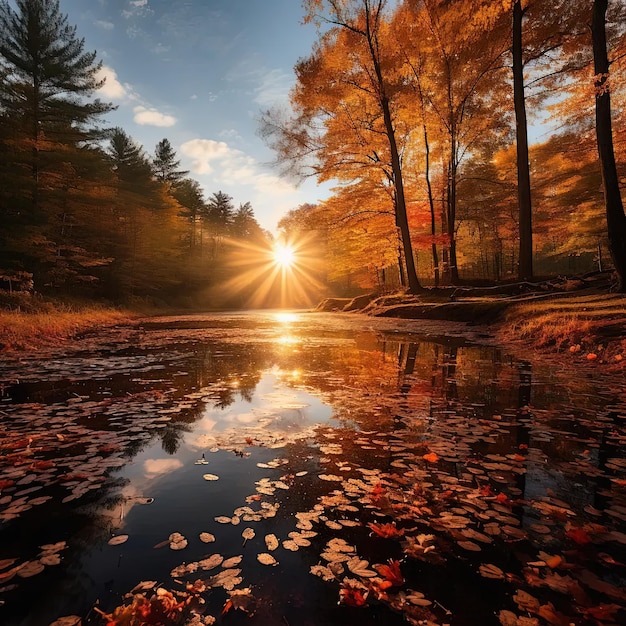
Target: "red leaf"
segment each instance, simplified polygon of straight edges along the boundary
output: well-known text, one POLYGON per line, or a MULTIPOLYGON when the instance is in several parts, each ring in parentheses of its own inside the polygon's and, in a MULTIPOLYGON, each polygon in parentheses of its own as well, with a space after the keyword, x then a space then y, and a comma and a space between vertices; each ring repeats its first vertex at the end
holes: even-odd
POLYGON ((580 545, 591 543, 591 539, 588 534, 584 529, 580 528, 573 528, 565 532, 567 537, 568 537, 580 545))
POLYGON ((401 572, 399 561, 390 559, 387 566, 384 564, 375 566, 375 568, 382 577, 393 586, 400 586, 405 582, 401 572))
POLYGON ((361 589, 353 587, 347 583, 340 590, 340 603, 350 606, 359 607, 365 606, 367 603, 367 592, 365 592, 361 589))
POLYGON ((371 530, 377 535, 384 538, 391 538, 400 537, 404 535, 404 529, 398 529, 393 523, 379 524, 372 522, 371 521, 368 525, 371 530))

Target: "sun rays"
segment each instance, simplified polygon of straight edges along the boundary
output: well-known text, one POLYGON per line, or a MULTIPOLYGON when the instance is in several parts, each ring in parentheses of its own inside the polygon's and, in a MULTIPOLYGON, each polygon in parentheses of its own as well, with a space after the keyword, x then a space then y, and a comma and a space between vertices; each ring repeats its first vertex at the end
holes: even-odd
POLYGON ((220 286, 220 291, 242 305, 252 308, 277 307, 278 308, 311 306, 323 287, 322 283, 317 277, 319 273, 319 261, 307 239, 296 241, 278 241, 272 247, 230 240, 228 244, 232 251, 230 265, 235 274, 220 286))

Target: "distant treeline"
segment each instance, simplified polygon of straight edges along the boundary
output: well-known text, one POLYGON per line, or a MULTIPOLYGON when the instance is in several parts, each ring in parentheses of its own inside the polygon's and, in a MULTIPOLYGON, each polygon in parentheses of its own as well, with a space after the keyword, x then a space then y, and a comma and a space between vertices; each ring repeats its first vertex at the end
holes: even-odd
MULTIPOLYGON (((230 300, 215 287, 242 270, 232 266, 232 242, 269 247, 271 237, 259 227, 249 201, 236 207, 231 197, 219 190, 206 199, 200 184, 179 167, 180 161, 167 138, 159 142, 150 156, 121 128, 104 128, 103 116, 114 108, 96 97, 99 86, 96 52, 85 52, 85 43, 60 11, 58 0, 18 0, 13 8, 6 0, 0 1, 0 291, 35 292, 58 296, 78 296, 127 303, 139 298, 161 303, 228 305, 230 300)), ((236 296, 243 302, 245 294, 236 296)))

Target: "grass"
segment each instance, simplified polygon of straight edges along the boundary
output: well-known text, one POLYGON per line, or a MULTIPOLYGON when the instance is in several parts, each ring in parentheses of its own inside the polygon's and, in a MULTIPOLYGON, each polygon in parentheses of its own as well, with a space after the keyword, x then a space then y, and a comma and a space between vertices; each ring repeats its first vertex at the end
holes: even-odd
POLYGON ((73 337, 82 332, 97 327, 107 326, 130 321, 132 314, 116 310, 99 307, 72 310, 65 308, 34 312, 0 311, 0 351, 15 351, 40 348, 73 337))
POLYGON ((507 313, 498 331, 498 338, 504 341, 522 341, 543 349, 550 349, 562 352, 581 353, 591 360, 601 357, 605 361, 626 358, 626 297, 622 294, 611 294, 601 293, 581 296, 566 295, 513 306, 507 313), (596 358, 587 356, 596 354, 596 358))

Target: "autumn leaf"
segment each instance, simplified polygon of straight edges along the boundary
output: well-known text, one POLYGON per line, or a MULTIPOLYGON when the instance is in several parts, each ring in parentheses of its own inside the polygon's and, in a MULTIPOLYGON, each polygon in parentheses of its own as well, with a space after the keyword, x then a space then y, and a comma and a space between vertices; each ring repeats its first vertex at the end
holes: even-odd
POLYGON ((354 556, 349 559, 346 563, 346 565, 350 571, 354 574, 358 576, 369 578, 373 577, 377 574, 372 570, 368 569, 369 562, 358 557, 354 556))
POLYGON ((402 537, 404 534, 404 529, 398 529, 394 523, 377 524, 377 523, 372 522, 367 525, 373 532, 375 534, 381 537, 386 538, 391 538, 402 537))
POLYGON ((108 545, 114 546, 123 544, 124 543, 128 540, 129 536, 130 535, 124 534, 120 535, 114 536, 108 541, 108 545))
POLYGON ((390 559, 387 564, 374 565, 374 569, 387 581, 393 586, 401 586, 404 582, 404 578, 401 573, 399 561, 390 559))
POLYGON ((278 561, 271 555, 268 553, 261 553, 257 555, 257 559, 261 564, 265 565, 274 566, 278 565, 278 561))
POLYGON ((587 532, 582 528, 578 527, 574 527, 566 531, 566 536, 571 539, 576 543, 580 545, 585 545, 591 543, 591 539, 587 532))
POLYGON ((438 462, 439 458, 439 456, 434 452, 429 452, 431 453, 424 454, 422 458, 423 458, 430 463, 434 463, 438 462))
POLYGON ((367 599, 368 591, 363 589, 361 586, 355 585, 347 578, 340 589, 340 603, 348 606, 359 607, 364 607, 367 603, 367 599))

